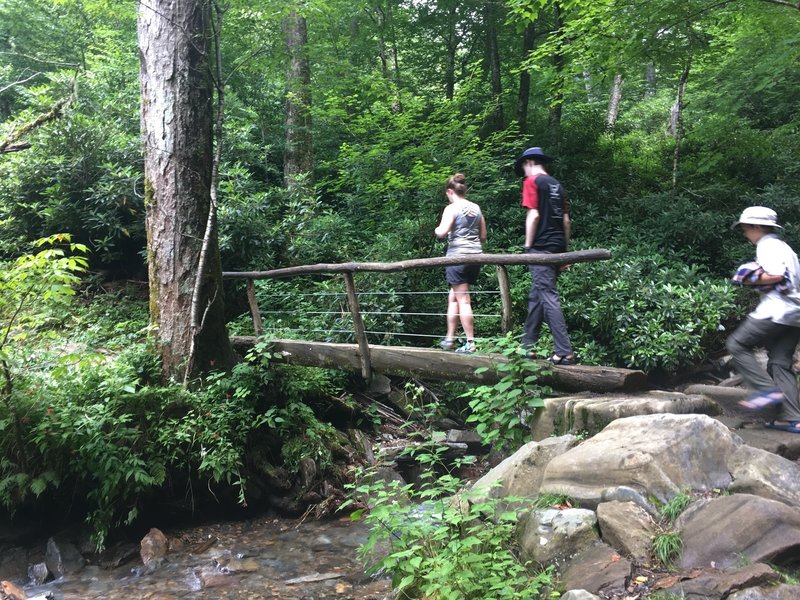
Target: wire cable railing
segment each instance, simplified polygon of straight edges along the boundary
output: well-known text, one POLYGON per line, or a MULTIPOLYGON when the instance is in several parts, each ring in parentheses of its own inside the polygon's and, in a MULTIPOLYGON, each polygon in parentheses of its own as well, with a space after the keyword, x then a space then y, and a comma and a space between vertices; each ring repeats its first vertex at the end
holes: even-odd
MULTIPOLYGON (((349 321, 349 310, 340 308, 324 310, 302 310, 282 308, 276 309, 259 310, 262 317, 262 335, 297 334, 328 342, 340 340, 343 336, 347 341, 352 341, 354 334, 353 328, 345 329, 338 328, 332 323, 330 327, 296 327, 281 325, 280 321, 285 318, 288 323, 295 323, 299 317, 319 317, 318 321, 324 322, 326 317, 337 323, 344 319, 349 321)), ((416 317, 437 318, 442 327, 446 322, 447 312, 396 309, 392 310, 363 310, 363 304, 359 314, 368 319, 375 317, 392 317, 402 326, 408 317, 416 317)), ((411 332, 396 328, 392 329, 377 329, 366 327, 365 332, 374 343, 384 343, 404 338, 415 340, 431 340, 442 338, 442 334, 411 332)), ((428 296, 438 298, 449 295, 449 291, 409 292, 360 291, 357 295, 361 303, 361 298, 381 296, 410 296, 416 299, 428 296)), ((344 300, 346 296, 345 292, 296 293, 295 296, 313 301, 332 297, 344 300)), ((478 321, 495 321, 499 323, 503 313, 473 311, 473 317, 478 321)), ((283 298, 279 295, 266 293, 262 290, 258 295, 259 301, 268 305, 279 304, 283 298)), ((470 295, 499 298, 500 294, 499 290, 472 290, 470 295)), ((497 331, 499 324, 493 324, 490 330, 497 331)))

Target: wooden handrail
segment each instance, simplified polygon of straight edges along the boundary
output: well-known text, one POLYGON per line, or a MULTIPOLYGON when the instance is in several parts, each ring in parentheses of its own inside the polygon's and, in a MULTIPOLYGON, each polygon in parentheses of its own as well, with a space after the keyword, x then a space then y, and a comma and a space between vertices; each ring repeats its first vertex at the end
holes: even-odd
POLYGON ((571 252, 544 254, 471 254, 452 256, 412 259, 392 263, 372 262, 322 263, 311 265, 303 265, 263 271, 237 272, 223 272, 223 278, 232 279, 261 279, 278 278, 309 274, 354 272, 392 272, 410 269, 439 267, 466 264, 497 265, 528 265, 532 264, 549 265, 560 265, 611 259, 611 251, 604 249, 591 249, 571 252))

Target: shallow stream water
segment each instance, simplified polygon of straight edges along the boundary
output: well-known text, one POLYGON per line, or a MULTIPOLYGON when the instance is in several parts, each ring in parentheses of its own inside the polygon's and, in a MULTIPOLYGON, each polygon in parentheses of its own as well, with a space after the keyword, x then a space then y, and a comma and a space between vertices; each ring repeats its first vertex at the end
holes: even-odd
POLYGON ((367 539, 366 525, 346 518, 327 522, 265 518, 192 527, 164 532, 177 549, 171 549, 160 566, 152 570, 143 566, 136 546, 130 547, 128 561, 111 570, 91 563, 75 573, 37 587, 25 587, 28 598, 49 592, 55 600, 99 600, 244 599, 274 598, 306 600, 334 599, 351 600, 384 600, 391 597, 389 580, 365 575, 364 565, 357 556, 357 548, 367 539))

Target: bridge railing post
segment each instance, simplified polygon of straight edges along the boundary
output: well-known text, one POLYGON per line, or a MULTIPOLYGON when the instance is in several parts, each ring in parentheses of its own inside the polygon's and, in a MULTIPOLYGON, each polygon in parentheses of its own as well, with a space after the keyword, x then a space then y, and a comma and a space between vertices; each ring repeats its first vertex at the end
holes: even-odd
POLYGON ((501 331, 504 335, 512 330, 512 307, 511 296, 508 272, 505 266, 501 265, 496 265, 496 270, 501 301, 501 331))
POLYGON ((343 275, 345 281, 350 312, 352 317, 356 340, 358 344, 361 364, 362 374, 365 380, 370 381, 372 373, 370 349, 363 320, 361 316, 356 288, 352 272, 344 272, 343 275))
POLYGON ((250 278, 246 279, 247 298, 254 326, 254 329, 256 336, 261 336, 263 331, 263 326, 261 317, 255 294, 254 280, 250 278))

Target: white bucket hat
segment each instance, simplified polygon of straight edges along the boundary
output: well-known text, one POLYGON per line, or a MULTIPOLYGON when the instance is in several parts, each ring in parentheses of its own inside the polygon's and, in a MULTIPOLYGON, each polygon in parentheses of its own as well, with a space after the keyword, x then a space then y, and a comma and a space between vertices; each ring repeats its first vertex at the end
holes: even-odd
POLYGON ((778 228, 782 229, 782 226, 778 225, 777 220, 777 214, 774 210, 767 207, 759 206, 752 206, 744 209, 738 221, 731 226, 732 229, 741 224, 759 225, 778 228))

